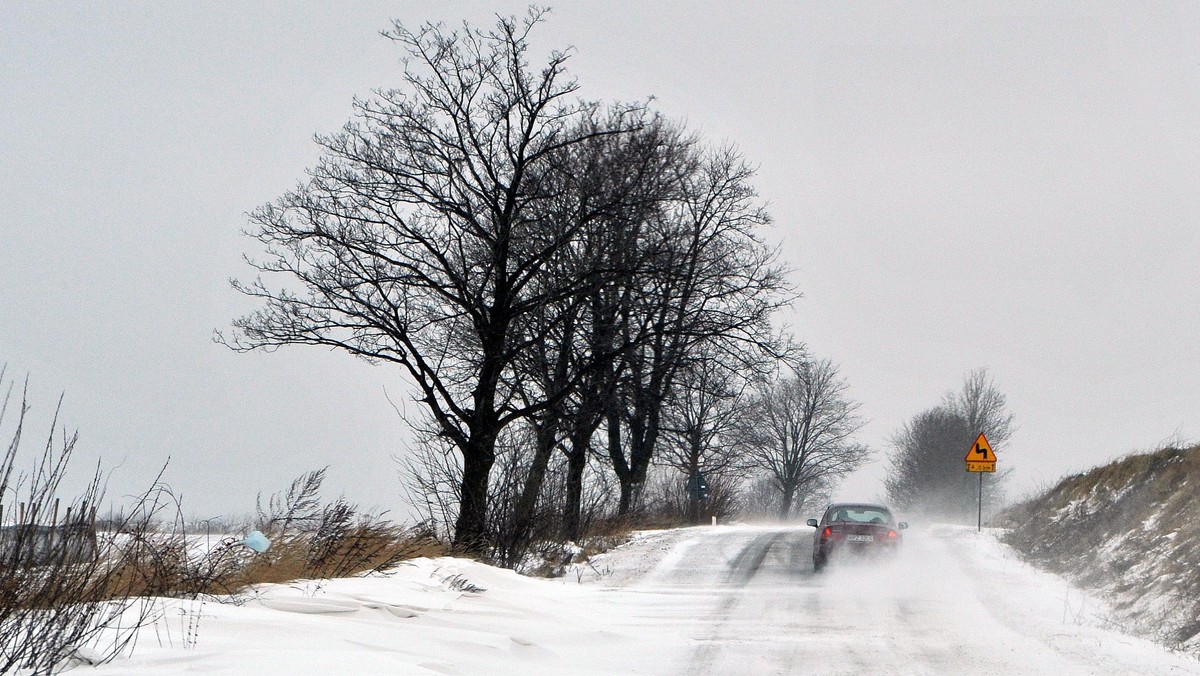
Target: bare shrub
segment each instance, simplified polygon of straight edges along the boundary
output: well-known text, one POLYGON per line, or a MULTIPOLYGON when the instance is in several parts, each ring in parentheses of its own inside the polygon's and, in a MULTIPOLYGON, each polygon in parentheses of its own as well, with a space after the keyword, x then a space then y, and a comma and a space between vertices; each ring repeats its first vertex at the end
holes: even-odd
POLYGON ((151 488, 127 505, 97 521, 94 506, 101 502, 103 481, 98 469, 66 508, 58 495, 78 437, 59 429, 57 408, 45 446, 31 469, 22 470, 18 461, 29 408, 24 391, 17 399, 10 383, 0 403, 0 430, 12 420, 9 444, 0 458, 0 673, 54 673, 78 663, 99 664, 132 650, 139 631, 159 614, 153 597, 227 597, 258 583, 332 577, 387 570, 410 557, 443 555, 445 549, 427 528, 401 528, 377 516, 363 514, 342 499, 323 506, 317 497, 324 469, 301 476, 286 492, 273 497, 261 515, 261 525, 277 542, 268 555, 255 555, 234 538, 226 538, 215 547, 196 547, 197 537, 188 535, 178 500, 158 476, 151 488))
MULTIPOLYGON (((427 431, 405 457, 396 457, 405 499, 421 518, 422 529, 441 542, 451 542, 458 515, 461 490, 458 478, 461 474, 461 459, 456 450, 443 443, 436 434, 427 431)), ((471 552, 457 551, 511 567, 520 559, 526 546, 539 537, 513 538, 516 499, 522 488, 522 482, 528 471, 528 451, 519 429, 509 429, 497 440, 495 464, 489 478, 489 494, 494 505, 487 515, 482 541, 476 542, 471 552)), ((552 486, 543 486, 534 521, 538 533, 558 521, 559 515, 545 512, 548 494, 555 491, 552 486)))
MULTIPOLYGON (((15 670, 46 674, 68 667, 74 658, 91 663, 109 661, 130 646, 151 614, 139 580, 124 573, 125 540, 143 538, 146 523, 123 517, 112 522, 123 535, 97 534, 94 507, 104 497, 99 469, 63 511, 58 495, 79 436, 59 427, 60 397, 43 450, 29 469, 21 469, 19 454, 30 408, 27 382, 17 399, 13 383, 7 383, 0 408, 0 427, 16 417, 0 464, 0 674, 15 670)), ((152 488, 137 499, 129 513, 151 514, 159 503, 162 486, 157 480, 152 488)), ((5 385, 4 370, 0 367, 0 387, 5 385)))
POLYGON ((674 466, 657 468, 642 495, 646 505, 643 516, 635 522, 642 526, 670 527, 696 523, 708 523, 712 516, 723 522, 742 512, 743 504, 740 482, 732 473, 715 472, 707 474, 708 498, 700 502, 701 509, 698 514, 693 514, 692 496, 687 489, 688 475, 674 466))
POLYGON ((450 542, 453 536, 453 528, 457 519, 461 488, 458 479, 461 473, 461 463, 456 452, 449 448, 439 447, 430 439, 417 444, 403 457, 393 458, 398 465, 403 497, 440 541, 450 542))

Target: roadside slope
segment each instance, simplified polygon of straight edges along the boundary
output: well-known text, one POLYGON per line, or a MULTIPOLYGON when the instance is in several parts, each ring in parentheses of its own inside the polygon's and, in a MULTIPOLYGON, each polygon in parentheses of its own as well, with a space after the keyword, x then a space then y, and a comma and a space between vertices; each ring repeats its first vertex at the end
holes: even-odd
POLYGON ((1200 445, 1186 449, 1168 448, 1152 453, 1133 455, 1066 479, 1039 497, 1009 508, 995 519, 994 525, 1008 529, 1002 539, 1032 562, 1102 594, 1116 615, 1109 620, 1174 648, 1200 653, 1200 532, 1196 528, 1200 514, 1200 445))

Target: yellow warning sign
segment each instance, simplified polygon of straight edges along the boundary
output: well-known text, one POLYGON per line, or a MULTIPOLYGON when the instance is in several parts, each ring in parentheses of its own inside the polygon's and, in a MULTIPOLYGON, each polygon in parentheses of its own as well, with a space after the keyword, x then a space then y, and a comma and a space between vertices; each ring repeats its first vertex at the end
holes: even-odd
POLYGON ((964 458, 966 462, 966 471, 971 472, 996 472, 996 457, 992 448, 985 435, 981 433, 974 442, 964 458))

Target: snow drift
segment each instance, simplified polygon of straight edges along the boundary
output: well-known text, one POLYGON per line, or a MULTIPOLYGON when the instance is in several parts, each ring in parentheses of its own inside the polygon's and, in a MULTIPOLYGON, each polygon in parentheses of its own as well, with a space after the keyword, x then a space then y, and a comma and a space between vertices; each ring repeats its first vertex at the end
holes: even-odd
POLYGON ((1186 449, 1168 448, 1151 453, 1134 455, 1068 478, 1040 496, 1005 510, 994 523, 1007 530, 1002 540, 1022 553, 1027 559, 1105 597, 1113 611, 1113 623, 1172 647, 1200 654, 1200 533, 1196 528, 1200 504, 1200 445, 1186 449))

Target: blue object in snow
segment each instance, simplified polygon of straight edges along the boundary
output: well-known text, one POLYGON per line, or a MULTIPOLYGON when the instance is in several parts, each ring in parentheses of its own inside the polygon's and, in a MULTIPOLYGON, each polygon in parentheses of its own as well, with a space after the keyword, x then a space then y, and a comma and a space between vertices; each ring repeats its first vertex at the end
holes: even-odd
POLYGON ((260 531, 254 530, 245 537, 242 544, 258 553, 266 552, 270 548, 271 544, 270 540, 260 531))

